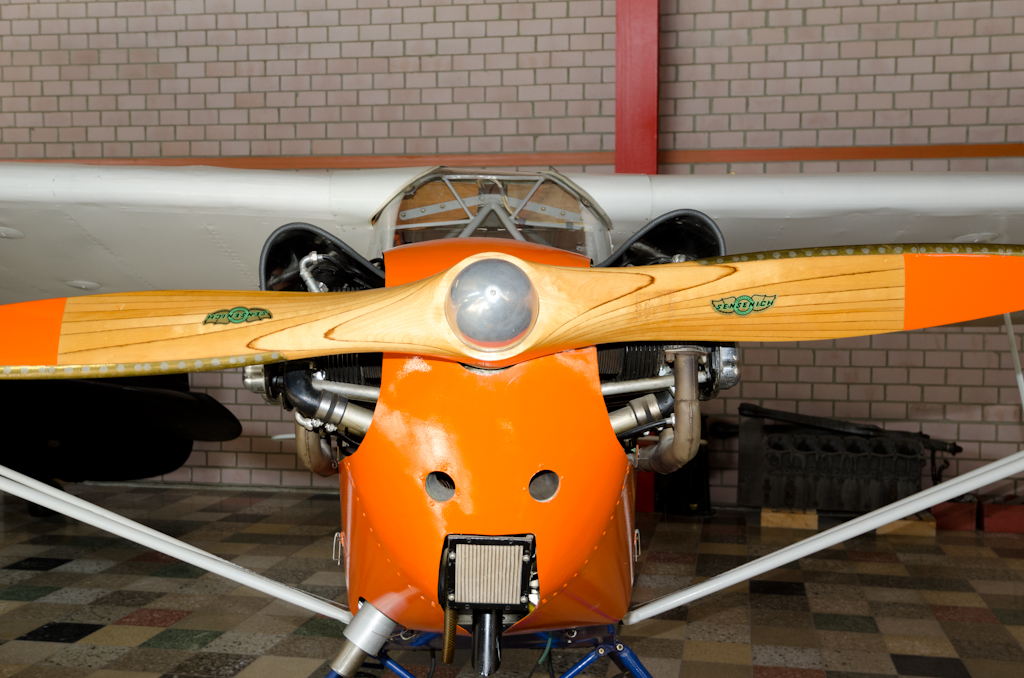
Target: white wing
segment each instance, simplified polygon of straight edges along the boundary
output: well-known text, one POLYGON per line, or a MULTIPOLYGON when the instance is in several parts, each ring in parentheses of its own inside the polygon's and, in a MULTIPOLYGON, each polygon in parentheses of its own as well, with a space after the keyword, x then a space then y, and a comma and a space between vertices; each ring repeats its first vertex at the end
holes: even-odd
POLYGON ((0 236, 0 279, 0 304, 83 293, 65 284, 70 281, 96 282, 103 292, 157 289, 259 289, 258 260, 265 238, 277 227, 292 222, 307 222, 334 233, 361 252, 369 242, 371 215, 426 168, 330 172, 284 172, 205 168, 101 167, 68 165, 0 163, 0 236))
POLYGON ((1024 174, 993 173, 895 174, 873 174, 725 175, 658 175, 654 176, 568 175, 598 201, 615 225, 616 245, 652 218, 679 208, 697 209, 711 216, 722 230, 730 253, 818 246, 899 242, 1024 242, 1024 174))
MULTIPOLYGON (((310 172, 11 163, 0 163, 0 304, 82 293, 67 282, 95 282, 103 292, 155 289, 257 289, 258 259, 264 240, 276 227, 299 220, 333 232, 365 256, 371 251, 371 217, 428 168, 310 172)), ((979 241, 1024 243, 1024 174, 974 174, 758 175, 566 175, 597 202, 612 221, 612 246, 616 246, 653 218, 675 209, 692 208, 707 213, 720 225, 730 252, 862 243, 979 241)))

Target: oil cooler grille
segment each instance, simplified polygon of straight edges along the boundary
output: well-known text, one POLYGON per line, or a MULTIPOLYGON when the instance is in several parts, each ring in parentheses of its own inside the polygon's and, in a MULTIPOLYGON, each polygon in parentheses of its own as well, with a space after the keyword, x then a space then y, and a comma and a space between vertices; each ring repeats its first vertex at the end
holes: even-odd
POLYGON ((481 610, 500 610, 511 613, 528 611, 531 593, 537 586, 535 536, 530 534, 499 536, 454 534, 446 536, 443 546, 437 599, 447 608, 455 608, 460 611, 481 610))
POLYGON ((503 605, 512 605, 519 604, 523 561, 523 545, 472 544, 460 543, 455 545, 455 603, 503 605))

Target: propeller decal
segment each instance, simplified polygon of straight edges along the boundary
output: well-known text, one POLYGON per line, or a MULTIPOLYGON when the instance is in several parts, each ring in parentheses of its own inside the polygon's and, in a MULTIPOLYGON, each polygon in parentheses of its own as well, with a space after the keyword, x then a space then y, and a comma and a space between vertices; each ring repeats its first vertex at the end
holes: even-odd
POLYGON ((272 318, 272 314, 267 309, 255 308, 249 309, 241 306, 230 309, 224 309, 208 314, 202 324, 221 324, 250 322, 272 318))
POLYGON ((774 305, 777 295, 754 294, 749 296, 747 295, 736 296, 716 300, 712 300, 711 304, 716 312, 727 315, 735 313, 736 315, 743 316, 750 314, 752 312, 758 312, 766 310, 770 308, 774 305))

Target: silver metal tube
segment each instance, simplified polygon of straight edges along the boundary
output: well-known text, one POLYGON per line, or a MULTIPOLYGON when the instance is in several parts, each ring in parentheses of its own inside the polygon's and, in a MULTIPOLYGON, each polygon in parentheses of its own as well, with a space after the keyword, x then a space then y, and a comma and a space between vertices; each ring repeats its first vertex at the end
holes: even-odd
POLYGON ((699 584, 644 604, 626 614, 622 621, 626 625, 634 624, 670 610, 688 604, 706 596, 774 569, 856 537, 945 501, 958 497, 1000 480, 1024 471, 1024 450, 1012 455, 883 507, 709 579, 699 584))
POLYGON ((312 378, 313 387, 320 390, 340 395, 350 400, 357 400, 361 402, 375 402, 379 399, 380 389, 375 387, 347 383, 341 382, 329 381, 315 375, 312 378))
POLYGON ((511 215, 514 220, 519 213, 528 203, 530 199, 543 183, 544 179, 542 178, 537 181, 517 208, 511 215))
POLYGON ((340 428, 346 428, 358 431, 364 433, 368 430, 372 422, 373 411, 350 403, 348 403, 339 425, 340 428))
POLYGON ((346 640, 338 654, 331 663, 331 668, 335 673, 344 678, 351 678, 356 675, 359 669, 367 658, 369 654, 350 641, 346 640))
POLYGON ((1004 323, 1010 346, 1010 351, 1022 404, 1024 408, 1024 377, 1014 335, 1012 319, 1009 314, 1003 314, 1004 323))
POLYGON ((352 619, 351 613, 337 604, 285 585, 253 572, 173 538, 150 529, 122 516, 106 517, 109 512, 79 498, 61 497, 62 493, 51 488, 35 489, 41 484, 6 467, 0 465, 0 490, 17 496, 165 554, 311 611, 347 623, 352 619))
POLYGON ((616 434, 622 433, 636 427, 657 421, 663 418, 663 414, 656 397, 652 394, 648 394, 632 400, 624 407, 609 413, 610 423, 616 434))
POLYGON ((364 602, 343 632, 346 641, 337 656, 331 663, 331 668, 343 678, 353 678, 367 656, 376 656, 396 627, 396 623, 389 618, 368 602, 364 602))
POLYGON ((474 216, 469 210, 465 203, 459 194, 455 189, 450 182, 450 177, 442 177, 442 179, 451 192, 462 209, 470 220, 472 220, 474 216))
POLYGON ((299 274, 309 292, 319 293, 326 291, 316 279, 312 275, 311 270, 314 265, 324 258, 316 252, 312 252, 300 260, 299 265, 299 274))
POLYGON ((601 387, 602 395, 606 397, 614 395, 657 391, 668 389, 675 385, 674 375, 670 374, 665 376, 617 382, 602 383, 601 387))
POLYGON ((680 468, 693 458, 699 448, 700 442, 700 413, 698 397, 697 368, 697 358, 705 353, 698 349, 681 349, 670 352, 674 359, 674 368, 675 390, 673 430, 665 430, 660 434, 658 444, 653 447, 640 448, 637 455, 637 468, 644 471, 652 471, 660 473, 670 473, 680 468))
POLYGON ((295 430, 296 450, 297 456, 304 466, 321 477, 329 477, 338 474, 338 466, 330 442, 322 437, 318 431, 307 430, 301 423, 296 422, 295 430))

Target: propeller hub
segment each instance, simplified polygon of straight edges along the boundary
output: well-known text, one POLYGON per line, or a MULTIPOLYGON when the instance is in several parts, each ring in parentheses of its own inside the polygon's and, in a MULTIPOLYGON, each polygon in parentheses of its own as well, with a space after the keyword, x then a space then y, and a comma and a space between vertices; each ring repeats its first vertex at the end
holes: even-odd
POLYGON ((538 295, 527 274, 516 265, 501 259, 484 259, 468 265, 453 281, 446 302, 446 317, 451 328, 466 345, 481 351, 498 351, 510 348, 524 339, 536 322, 539 306, 538 295))

